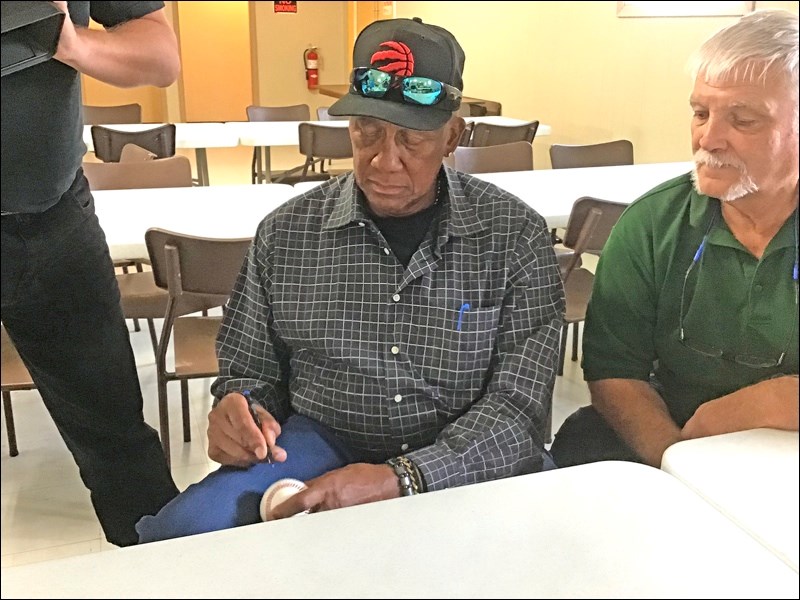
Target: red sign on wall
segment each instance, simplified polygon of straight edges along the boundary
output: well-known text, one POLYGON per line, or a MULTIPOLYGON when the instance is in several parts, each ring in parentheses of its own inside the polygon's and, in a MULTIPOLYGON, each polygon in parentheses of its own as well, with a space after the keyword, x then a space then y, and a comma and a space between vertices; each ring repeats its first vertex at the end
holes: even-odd
POLYGON ((275 0, 274 3, 274 13, 297 13, 297 1, 287 0, 275 0))

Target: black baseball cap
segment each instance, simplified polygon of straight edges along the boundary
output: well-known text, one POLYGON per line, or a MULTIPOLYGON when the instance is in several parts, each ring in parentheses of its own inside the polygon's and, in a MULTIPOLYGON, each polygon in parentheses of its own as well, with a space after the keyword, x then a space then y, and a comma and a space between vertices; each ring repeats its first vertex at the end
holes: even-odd
MULTIPOLYGON (((370 67, 407 77, 412 75, 433 79, 463 91, 462 76, 465 58, 464 51, 450 32, 438 26, 423 23, 420 18, 376 21, 362 30, 355 42, 353 54, 353 68, 370 67)), ((333 104, 328 111, 332 116, 362 116, 380 119, 405 128, 420 130, 434 130, 443 126, 452 116, 454 100, 456 110, 461 98, 428 106, 405 103, 400 95, 390 94, 382 98, 363 97, 351 86, 348 93, 333 104)))

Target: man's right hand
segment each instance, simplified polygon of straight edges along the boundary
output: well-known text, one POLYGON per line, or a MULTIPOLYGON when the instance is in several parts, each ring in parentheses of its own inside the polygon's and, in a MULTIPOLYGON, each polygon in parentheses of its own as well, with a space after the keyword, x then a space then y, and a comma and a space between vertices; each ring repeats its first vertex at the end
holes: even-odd
POLYGON ((251 415, 248 402, 244 395, 237 392, 233 392, 226 395, 208 414, 208 439, 209 443, 208 456, 213 460, 224 465, 246 467, 266 459, 269 452, 273 461, 282 462, 286 460, 286 451, 274 443, 281 432, 281 427, 271 414, 259 405, 256 409, 261 423, 260 429, 251 415))

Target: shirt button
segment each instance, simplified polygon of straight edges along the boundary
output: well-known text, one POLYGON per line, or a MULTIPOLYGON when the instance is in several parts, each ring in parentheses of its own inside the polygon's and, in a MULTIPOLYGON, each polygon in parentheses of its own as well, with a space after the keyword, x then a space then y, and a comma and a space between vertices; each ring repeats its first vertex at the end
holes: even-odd
POLYGON ((394 401, 397 403, 401 402, 402 400, 402 395, 400 394, 396 394, 394 397, 394 401))
POLYGON ((390 254, 390 252, 389 248, 385 248, 383 249, 385 254, 388 255, 390 254))
POLYGON ((761 292, 763 290, 763 286, 759 284, 754 286, 754 290, 757 292, 761 292))
POLYGON ((392 346, 391 349, 391 353, 395 355, 399 354, 400 350, 398 346, 392 346))
POLYGON ((401 297, 400 296, 399 294, 395 294, 392 296, 392 300, 395 302, 399 302, 401 297))
POLYGON ((358 222, 358 226, 363 227, 365 227, 365 223, 363 222, 358 222))
POLYGON ((401 445, 401 450, 404 451, 408 450, 409 446, 407 443, 405 443, 401 445))

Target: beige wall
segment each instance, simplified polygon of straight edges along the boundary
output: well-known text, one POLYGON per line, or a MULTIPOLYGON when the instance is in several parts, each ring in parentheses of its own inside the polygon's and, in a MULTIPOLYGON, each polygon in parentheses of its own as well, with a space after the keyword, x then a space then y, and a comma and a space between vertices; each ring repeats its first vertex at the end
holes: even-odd
POLYGON ((180 28, 179 42, 182 62, 183 116, 186 122, 225 121, 245 120, 246 116, 245 107, 252 103, 253 93, 251 78, 250 30, 248 5, 246 1, 184 1, 176 3, 180 28))
POLYGON ((303 1, 298 3, 298 12, 294 14, 277 14, 273 12, 273 2, 252 2, 255 19, 255 52, 258 74, 255 96, 259 105, 272 106, 308 103, 314 116, 316 107, 332 104, 333 99, 307 89, 303 60, 303 51, 311 45, 317 46, 320 54, 319 73, 320 84, 336 84, 346 82, 348 75, 347 58, 350 52, 347 41, 347 28, 348 10, 346 2, 303 1))
MULTIPOLYGON (((638 163, 685 160, 690 157, 688 94, 692 84, 684 68, 690 54, 713 31, 734 21, 736 17, 670 18, 617 18, 615 2, 400 2, 393 3, 397 17, 419 17, 452 30, 466 51, 465 94, 500 101, 506 116, 535 119, 552 126, 554 133, 535 142, 536 168, 549 168, 548 146, 553 143, 590 143, 623 137, 633 140, 638 163)), ((356 21, 357 5, 351 2, 300 2, 297 14, 274 14, 272 2, 250 2, 254 103, 266 105, 308 103, 313 110, 334 100, 306 89, 301 53, 310 43, 320 47, 320 83, 337 84, 347 82, 352 48, 348 39, 356 21)), ((178 83, 164 91, 155 88, 117 89, 87 86, 89 103, 108 104, 142 100, 147 120, 160 120, 166 103, 168 121, 183 121, 178 83)), ((786 8, 798 13, 798 2, 756 2, 756 8, 786 8)), ((181 36, 195 35, 174 19, 181 36)), ((168 2, 168 15, 173 15, 175 2, 168 2)))
MULTIPOLYGON (((502 102, 504 116, 538 120, 552 126, 554 133, 535 142, 535 168, 549 168, 548 146, 553 143, 579 144, 626 138, 633 140, 637 163, 690 160, 688 95, 692 84, 684 68, 691 53, 715 30, 735 21, 737 17, 665 18, 617 18, 615 2, 468 2, 395 2, 397 17, 418 17, 453 31, 466 53, 465 94, 502 102)), ((798 11, 798 2, 756 2, 756 8, 777 7, 798 11)))

